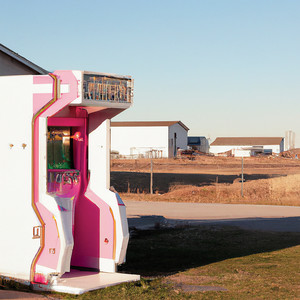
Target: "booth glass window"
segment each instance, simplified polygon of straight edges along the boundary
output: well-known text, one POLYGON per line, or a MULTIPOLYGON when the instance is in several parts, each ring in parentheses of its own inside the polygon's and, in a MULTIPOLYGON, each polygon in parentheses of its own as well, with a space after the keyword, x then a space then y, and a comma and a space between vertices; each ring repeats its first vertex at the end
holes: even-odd
POLYGON ((71 127, 48 127, 47 151, 47 159, 48 169, 73 169, 72 145, 71 132, 71 127))

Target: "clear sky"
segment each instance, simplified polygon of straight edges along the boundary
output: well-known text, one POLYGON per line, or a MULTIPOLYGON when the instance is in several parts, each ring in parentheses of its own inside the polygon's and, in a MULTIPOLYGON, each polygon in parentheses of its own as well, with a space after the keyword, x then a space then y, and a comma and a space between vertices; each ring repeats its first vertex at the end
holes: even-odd
POLYGON ((47 70, 66 69, 75 69, 132 75, 135 80, 134 106, 118 116, 115 120, 180 120, 190 128, 189 135, 204 135, 213 139, 219 136, 284 136, 286 129, 296 131, 296 146, 300 147, 300 0, 283 0, 206 0, 128 0, 110 1, 44 0, 0 0, 0 23, 1 43, 47 70))

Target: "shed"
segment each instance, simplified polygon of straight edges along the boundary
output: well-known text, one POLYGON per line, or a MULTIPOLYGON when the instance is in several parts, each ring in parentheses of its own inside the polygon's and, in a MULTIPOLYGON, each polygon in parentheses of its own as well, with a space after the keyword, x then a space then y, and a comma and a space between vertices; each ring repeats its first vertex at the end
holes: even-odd
POLYGON ((187 149, 187 135, 189 128, 180 121, 135 121, 131 122, 111 122, 111 147, 112 151, 117 152, 121 155, 134 158, 135 157, 148 157, 151 150, 155 157, 163 157, 170 158, 176 156, 178 148, 183 149, 187 149))

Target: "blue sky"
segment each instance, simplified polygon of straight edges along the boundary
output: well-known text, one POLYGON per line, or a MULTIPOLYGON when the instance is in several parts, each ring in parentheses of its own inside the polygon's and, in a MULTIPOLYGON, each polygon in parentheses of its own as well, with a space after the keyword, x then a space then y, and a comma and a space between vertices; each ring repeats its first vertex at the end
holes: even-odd
POLYGON ((44 68, 49 70, 64 69, 75 69, 132 75, 135 80, 134 106, 118 116, 115 120, 180 120, 190 128, 190 135, 208 135, 213 141, 216 136, 284 136, 286 130, 290 129, 296 132, 297 147, 300 147, 300 41, 299 37, 300 21, 300 1, 252 0, 209 0, 185 1, 171 0, 81 1, 73 0, 66 1, 0 0, 0 23, 1 43, 44 68))

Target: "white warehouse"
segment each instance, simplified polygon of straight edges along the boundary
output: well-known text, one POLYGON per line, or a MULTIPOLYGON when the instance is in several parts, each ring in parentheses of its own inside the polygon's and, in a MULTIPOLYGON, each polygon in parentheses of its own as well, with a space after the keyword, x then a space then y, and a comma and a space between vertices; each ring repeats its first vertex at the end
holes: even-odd
POLYGON ((227 156, 246 157, 254 156, 258 154, 278 154, 284 150, 284 137, 218 137, 210 146, 210 152, 216 155, 225 154, 225 152, 227 156))
POLYGON ((121 156, 140 157, 149 157, 149 152, 153 151, 155 156, 169 158, 176 156, 178 148, 183 149, 187 149, 187 136, 189 128, 180 121, 136 121, 134 122, 111 122, 111 148, 112 152, 118 152, 121 156))

